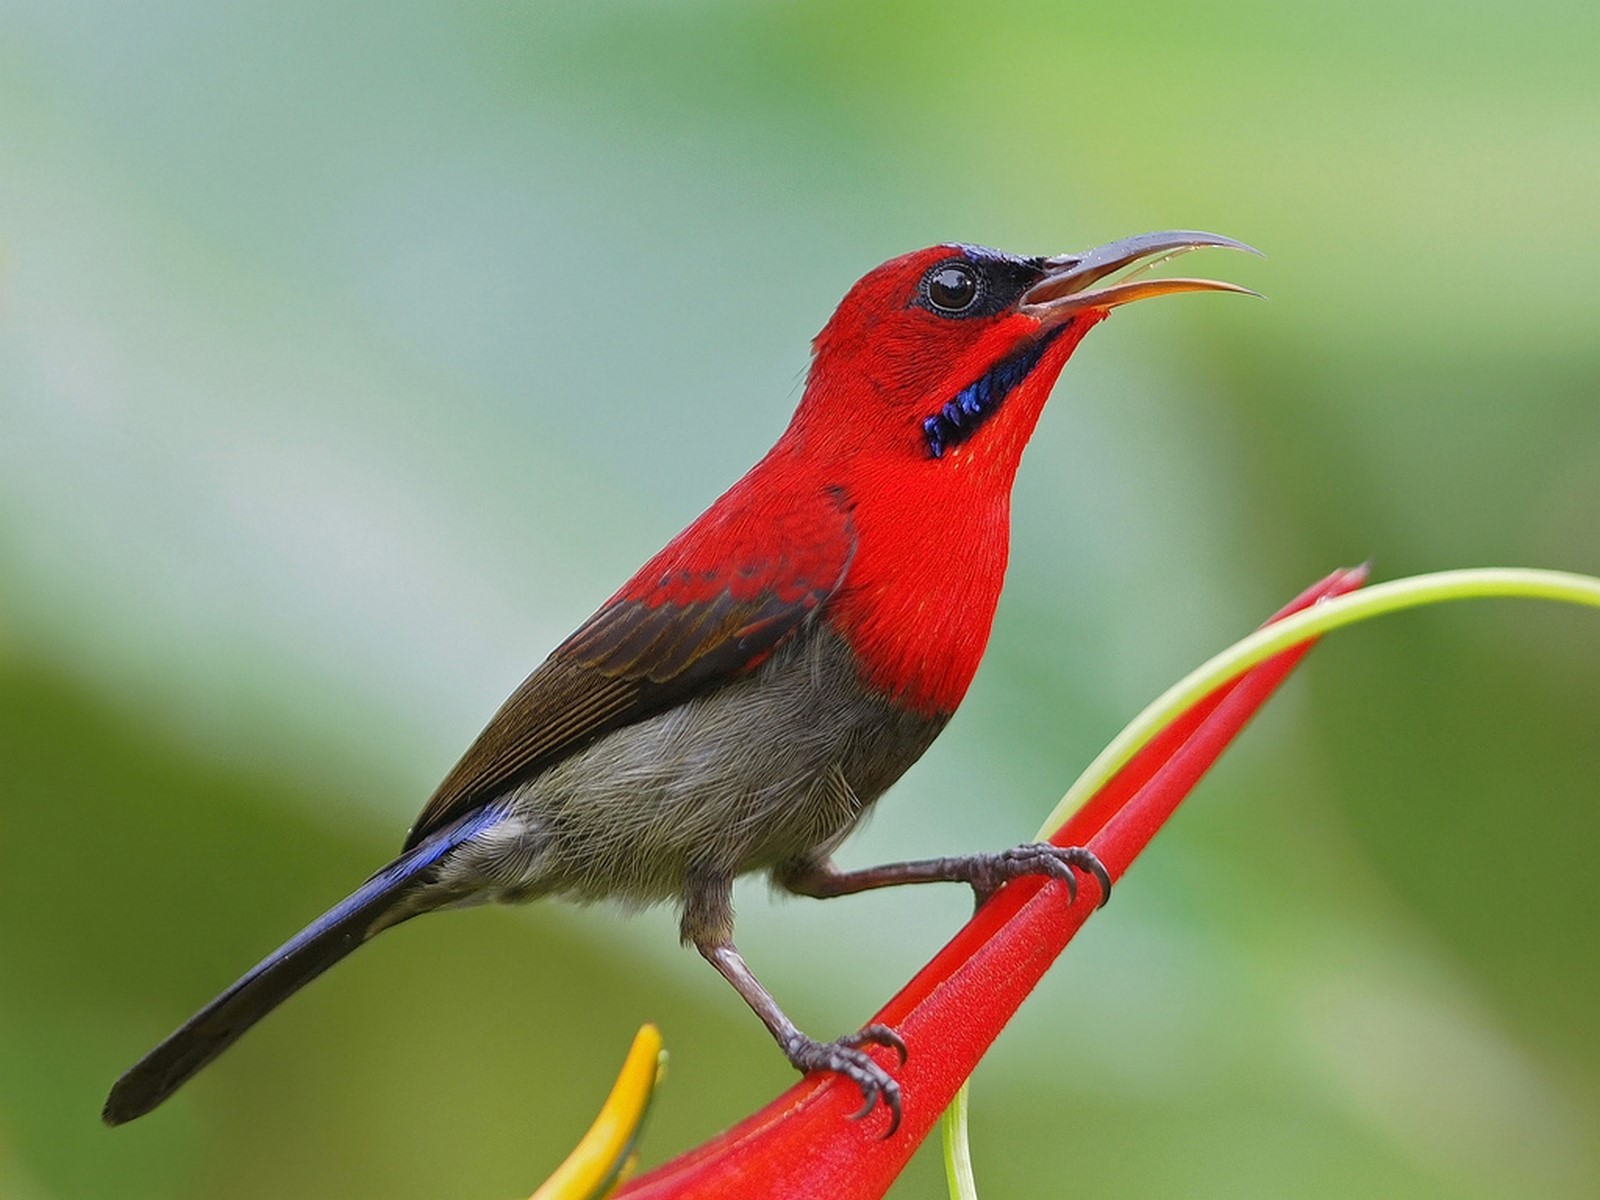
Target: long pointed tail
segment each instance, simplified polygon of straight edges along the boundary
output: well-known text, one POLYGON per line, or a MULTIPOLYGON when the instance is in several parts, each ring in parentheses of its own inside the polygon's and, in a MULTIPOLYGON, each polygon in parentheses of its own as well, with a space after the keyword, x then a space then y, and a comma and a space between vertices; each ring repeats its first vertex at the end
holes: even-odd
POLYGON ((112 1127, 130 1121, 152 1110, 280 1003, 360 946, 373 933, 393 922, 384 922, 441 858, 494 820, 495 813, 481 812, 460 821, 402 855, 244 975, 137 1062, 112 1087, 101 1116, 112 1127))

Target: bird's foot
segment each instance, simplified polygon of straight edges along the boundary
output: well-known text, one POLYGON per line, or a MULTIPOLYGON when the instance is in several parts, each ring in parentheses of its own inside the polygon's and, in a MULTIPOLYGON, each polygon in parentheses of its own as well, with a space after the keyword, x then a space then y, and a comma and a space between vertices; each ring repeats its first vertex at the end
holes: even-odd
POLYGON ((803 1073, 826 1071, 844 1076, 859 1087, 863 1096, 863 1106, 851 1119, 859 1120, 867 1116, 880 1102, 890 1111, 891 1121, 884 1138, 892 1136, 898 1128, 901 1118, 901 1096, 899 1083, 861 1048, 867 1045, 885 1046, 895 1051, 902 1066, 908 1053, 902 1039, 888 1027, 880 1024, 870 1024, 857 1032, 828 1043, 820 1043, 797 1032, 782 1042, 782 1047, 791 1064, 803 1073))
POLYGON ((981 906, 1006 882, 1026 875, 1045 875, 1063 881, 1068 889, 1070 903, 1076 901, 1078 884, 1074 868, 1095 877, 1101 892, 1100 907, 1108 901, 1111 889, 1111 880, 1108 872, 1097 856, 1087 848, 1078 846, 1061 847, 1048 843, 1028 843, 1003 851, 972 855, 961 862, 961 877, 973 886, 977 905, 981 906))

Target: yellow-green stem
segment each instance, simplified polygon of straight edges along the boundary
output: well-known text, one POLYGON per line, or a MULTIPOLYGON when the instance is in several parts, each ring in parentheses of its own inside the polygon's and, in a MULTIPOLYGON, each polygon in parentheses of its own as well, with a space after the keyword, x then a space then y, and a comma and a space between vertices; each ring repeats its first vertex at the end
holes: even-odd
MULTIPOLYGON (((1350 594, 1329 598, 1259 630, 1222 651, 1165 691, 1115 737, 1072 785, 1047 818, 1037 836, 1042 839, 1051 835, 1161 729, 1206 695, 1270 657, 1308 639, 1391 612, 1469 598, 1512 597, 1542 599, 1600 608, 1600 579, 1571 573, 1522 568, 1478 568, 1440 572, 1377 584, 1350 594)), ((977 1200, 967 1132, 967 1093, 964 1085, 945 1113, 941 1125, 951 1200, 977 1200)))
POLYGON ((1600 579, 1570 573, 1518 568, 1478 568, 1442 572, 1380 583, 1346 595, 1325 599, 1306 609, 1260 629, 1213 657, 1165 691, 1114 738, 1075 782, 1045 820, 1038 837, 1044 838, 1060 826, 1161 729, 1207 694, 1282 650, 1326 632, 1396 611, 1468 598, 1509 597, 1544 599, 1600 608, 1600 579))
POLYGON ((967 1126, 968 1100, 968 1084, 963 1083, 941 1118, 941 1130, 950 1200, 978 1200, 970 1153, 970 1142, 967 1126))

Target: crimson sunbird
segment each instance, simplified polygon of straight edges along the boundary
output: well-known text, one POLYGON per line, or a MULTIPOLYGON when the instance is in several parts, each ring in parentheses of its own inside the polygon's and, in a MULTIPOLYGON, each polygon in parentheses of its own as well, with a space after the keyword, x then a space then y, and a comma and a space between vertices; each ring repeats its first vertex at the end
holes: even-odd
POLYGON ((816 339, 805 391, 786 431, 760 461, 630 579, 518 687, 432 795, 393 861, 242 977, 127 1071, 113 1087, 102 1115, 113 1126, 149 1112, 277 1005, 378 932, 432 909, 554 896, 679 905, 681 937, 711 962, 760 1017, 796 1069, 843 1073, 863 1091, 863 1117, 881 1101, 899 1124, 900 1085, 863 1047, 905 1048, 893 1030, 877 1024, 827 1043, 803 1035, 750 970, 734 944, 733 880, 760 871, 790 893, 825 898, 904 883, 967 882, 981 899, 1020 874, 1061 877, 1075 903, 1078 870, 1094 879, 1103 904, 1110 880, 1089 850, 1042 845, 844 871, 830 857, 871 806, 927 749, 962 700, 986 646, 1008 559, 1010 493, 1020 458, 1059 374, 1084 335, 1114 308, 1138 299, 1187 291, 1247 291, 1233 284, 1195 279, 1115 276, 1200 247, 1251 248, 1219 234, 1169 230, 1118 240, 1081 254, 1029 258, 963 244, 944 244, 891 259, 855 283, 816 339))

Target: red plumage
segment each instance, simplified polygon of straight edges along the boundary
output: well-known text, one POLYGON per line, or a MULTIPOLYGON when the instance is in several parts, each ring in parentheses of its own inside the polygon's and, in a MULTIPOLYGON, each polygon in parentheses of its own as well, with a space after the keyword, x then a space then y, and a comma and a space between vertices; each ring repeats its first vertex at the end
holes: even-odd
POLYGON ((785 433, 763 459, 650 561, 612 599, 688 606, 709 601, 725 589, 742 601, 766 591, 790 598, 849 567, 821 615, 844 635, 858 656, 866 683, 922 715, 949 715, 963 698, 985 649, 1008 558, 1011 489, 1022 453, 1060 372, 1083 335, 1106 314, 1092 310, 1071 322, 974 440, 935 460, 924 445, 921 421, 1040 329, 1040 320, 1008 310, 992 318, 955 322, 905 302, 926 269, 950 256, 950 247, 935 247, 888 262, 855 286, 814 342, 814 361, 802 399, 785 433), (849 514, 854 546, 839 519, 849 514))

